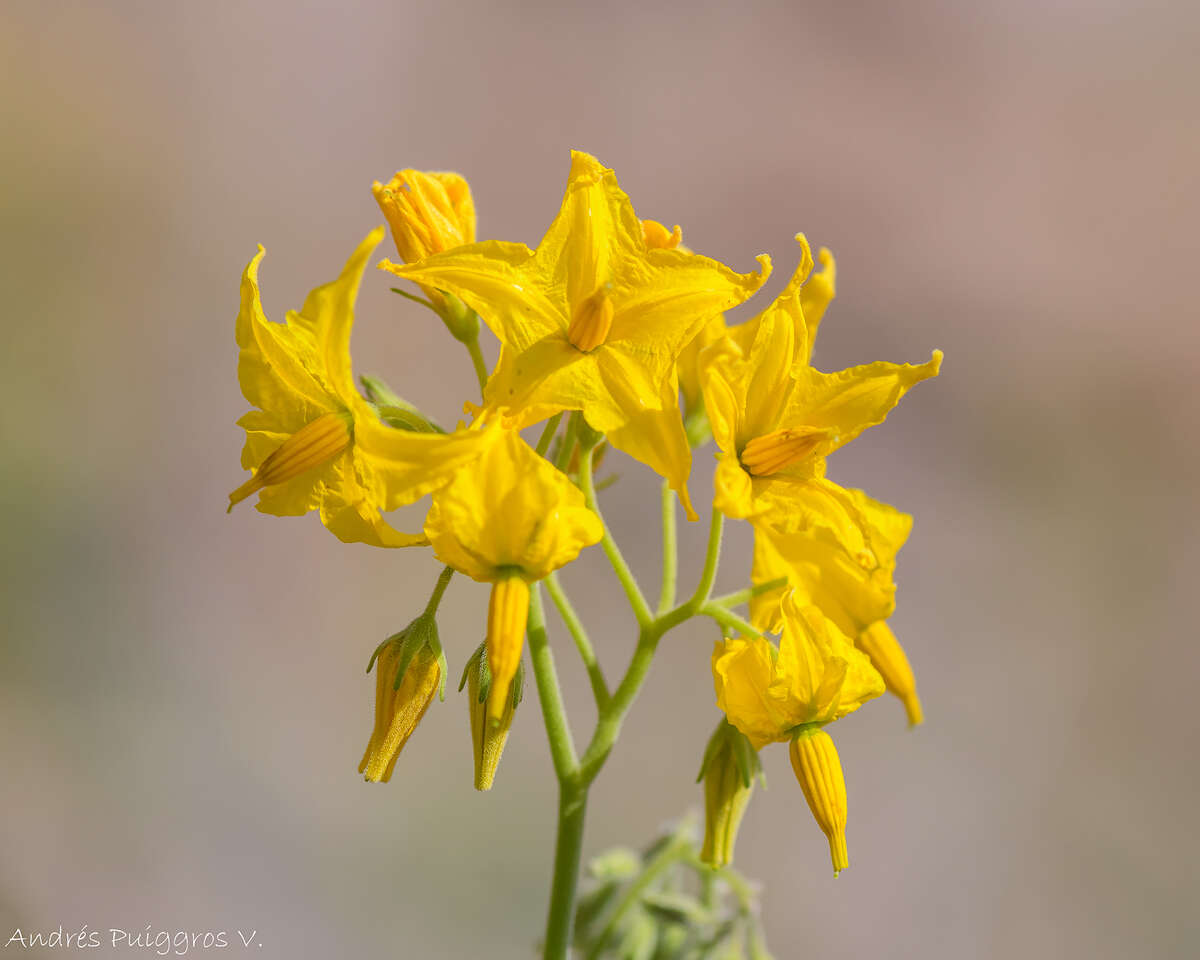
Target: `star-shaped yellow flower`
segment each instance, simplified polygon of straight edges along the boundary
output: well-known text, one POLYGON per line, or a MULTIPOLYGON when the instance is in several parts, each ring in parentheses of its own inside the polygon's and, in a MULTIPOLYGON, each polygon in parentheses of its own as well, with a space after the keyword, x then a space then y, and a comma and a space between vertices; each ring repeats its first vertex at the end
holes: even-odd
POLYGON ((244 271, 236 333, 239 350, 238 376, 245 398, 256 407, 237 422, 247 431, 241 463, 255 474, 230 495, 230 507, 259 491, 258 510, 275 515, 301 515, 316 508, 324 524, 343 541, 395 547, 427 543, 424 535, 398 532, 380 514, 410 503, 449 481, 457 469, 478 455, 482 433, 476 429, 447 435, 398 430, 384 424, 355 387, 349 351, 355 299, 367 261, 383 236, 383 227, 373 230, 353 254, 337 280, 312 290, 299 312, 288 312, 286 324, 269 323, 262 309, 257 270, 265 252, 262 247, 244 271))
POLYGON ((677 249, 647 246, 645 229, 612 172, 588 154, 575 152, 562 208, 535 252, 520 243, 491 241, 460 247, 409 265, 380 264, 397 275, 458 296, 481 315, 502 343, 501 357, 483 396, 488 407, 507 412, 522 427, 564 410, 581 410, 591 428, 609 435, 609 441, 667 477, 686 504, 686 484, 691 458, 679 413, 675 365, 680 352, 707 319, 747 299, 769 275, 769 259, 762 256, 760 272, 738 275, 717 261, 677 249))
POLYGON ((792 524, 798 501, 810 493, 813 481, 824 477, 824 457, 882 421, 912 385, 937 374, 943 354, 936 350, 929 362, 915 366, 878 362, 826 375, 808 365, 814 329, 806 321, 803 304, 807 298, 815 317, 822 314, 832 294, 832 258, 828 258, 819 289, 805 296, 803 287, 812 263, 806 240, 798 235, 803 250, 802 263, 776 301, 744 329, 732 328, 727 339, 710 347, 702 358, 704 399, 713 434, 722 453, 715 479, 715 506, 731 517, 761 519, 768 514, 771 524, 792 524))
POLYGON ((756 750, 769 743, 789 741, 793 768, 817 823, 828 837, 835 874, 848 865, 845 836, 846 800, 844 779, 835 747, 822 727, 852 712, 884 691, 884 682, 865 655, 854 647, 849 638, 816 607, 799 602, 789 591, 781 605, 784 628, 778 650, 764 637, 726 639, 714 647, 712 667, 718 703, 730 723, 745 735, 756 750))

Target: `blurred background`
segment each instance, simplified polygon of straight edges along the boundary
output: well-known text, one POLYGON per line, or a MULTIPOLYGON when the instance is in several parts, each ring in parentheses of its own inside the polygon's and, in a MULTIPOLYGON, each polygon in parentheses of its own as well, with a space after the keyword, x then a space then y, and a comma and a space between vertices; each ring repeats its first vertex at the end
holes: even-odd
MULTIPOLYGON (((1196 648, 1191 603, 1199 563, 1196 251, 1200 10, 1195 4, 1068 0, 906 4, 690 3, 36 3, 0 5, 0 263, 4 278, 0 478, 3 635, 0 648, 0 929, 258 930, 259 957, 530 957, 543 926, 556 794, 534 692, 519 713, 494 791, 475 794, 463 698, 433 705, 386 787, 367 786, 354 771, 372 723, 368 653, 423 605, 438 569, 428 553, 342 546, 311 517, 283 521, 224 504, 243 477, 233 330, 239 273, 262 241, 265 308, 275 320, 330 278, 379 216, 368 187, 400 167, 458 169, 473 184, 483 236, 536 242, 558 207, 572 146, 613 166, 641 215, 683 225, 687 244, 747 271, 760 251, 774 255, 773 297, 794 265, 796 230, 836 252, 840 285, 814 360, 825 370, 878 359, 916 362, 943 348, 944 372, 831 462, 830 476, 916 514, 915 532, 901 556, 896 630, 916 667, 928 723, 909 733, 899 703, 885 700, 838 725, 850 792, 852 868, 836 881, 781 746, 764 752, 770 789, 756 793, 738 844, 738 867, 765 885, 764 923, 777 957, 1191 957, 1198 937, 1196 648)), ((585 853, 643 840, 702 799, 693 777, 716 714, 708 665, 713 626, 698 621, 669 636, 592 800, 585 853)), ((369 274, 360 303, 354 360, 445 421, 475 392, 468 359, 432 316, 388 293, 388 278, 369 274)), ((565 573, 611 678, 632 650, 632 619, 598 549, 565 573)), ((657 589, 656 483, 641 466, 611 458, 622 478, 603 498, 614 531, 649 589, 657 589)), ((482 635, 486 589, 456 577, 440 620, 453 680, 482 635)), ((578 737, 594 719, 585 677, 556 618, 552 636, 578 737)), ((717 589, 741 587, 749 565, 749 536, 732 533, 717 589)), ((686 530, 683 584, 693 583, 703 530, 686 530)), ((710 488, 711 459, 701 454, 690 486, 699 504, 710 488)))

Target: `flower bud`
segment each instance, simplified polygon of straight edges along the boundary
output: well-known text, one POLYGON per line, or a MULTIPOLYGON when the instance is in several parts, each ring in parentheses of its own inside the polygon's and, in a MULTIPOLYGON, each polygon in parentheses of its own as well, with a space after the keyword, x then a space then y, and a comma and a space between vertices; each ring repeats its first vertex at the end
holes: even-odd
POLYGON ((790 755, 792 766, 815 820, 829 841, 832 863, 835 877, 849 865, 845 837, 847 809, 845 782, 839 758, 832 739, 822 730, 810 727, 801 731, 791 742, 790 755))
MULTIPOLYGON (((467 181, 456 173, 426 172, 407 169, 397 172, 387 184, 373 183, 372 191, 390 227, 398 253, 405 262, 414 263, 457 246, 474 243, 476 220, 473 202, 467 181)), ((479 319, 475 312, 454 295, 421 284, 422 290, 453 336, 465 344, 476 341, 479 331, 479 319)))
POLYGON ((705 833, 700 859, 715 869, 728 865, 732 861, 737 832, 753 789, 755 775, 762 774, 758 756, 747 738, 723 718, 709 741, 700 773, 704 783, 705 803, 705 833))
POLYGON ((372 191, 391 229, 398 253, 406 262, 414 263, 434 254, 458 246, 474 242, 476 216, 470 189, 466 180, 458 174, 445 172, 424 172, 411 169, 399 170, 385 185, 377 181, 372 186, 372 191))
POLYGON ((474 785, 477 790, 486 791, 491 789, 517 706, 523 695, 523 664, 519 664, 511 686, 511 690, 498 723, 494 724, 487 721, 487 706, 492 680, 485 651, 486 643, 480 645, 466 665, 459 688, 467 687, 469 716, 474 756, 474 785))
POLYGON ((373 658, 376 672, 375 726, 358 770, 369 782, 386 782, 390 780, 398 755, 422 718, 443 682, 444 662, 433 618, 422 615, 402 632, 386 640, 373 658))

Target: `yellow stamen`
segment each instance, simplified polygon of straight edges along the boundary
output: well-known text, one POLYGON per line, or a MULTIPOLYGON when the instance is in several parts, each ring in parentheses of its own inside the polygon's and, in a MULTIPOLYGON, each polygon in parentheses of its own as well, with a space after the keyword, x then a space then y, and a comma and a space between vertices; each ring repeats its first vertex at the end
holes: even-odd
POLYGON ((493 584, 489 604, 486 643, 491 680, 487 704, 487 720, 493 724, 500 724, 510 697, 511 684, 520 661, 528 614, 529 586, 518 574, 511 574, 493 584))
POLYGON ((754 438, 744 447, 740 461, 747 471, 756 476, 766 476, 777 472, 788 466, 801 462, 812 454, 829 435, 829 431, 816 427, 803 426, 782 429, 754 438))
POLYGON ((614 315, 613 307, 606 289, 601 288, 583 301, 575 311, 568 329, 568 340, 578 349, 583 352, 590 352, 605 342, 611 329, 614 315))
POLYGON ((358 771, 365 772, 365 779, 372 782, 389 782, 400 752, 426 712, 440 683, 441 671, 437 657, 427 648, 419 652, 409 664, 397 689, 394 684, 400 650, 398 645, 393 645, 377 658, 376 720, 375 727, 358 771))
POLYGON ((341 413, 327 413, 306 425, 290 437, 264 460, 252 477, 229 495, 229 511, 238 503, 265 487, 283 483, 333 459, 348 448, 352 440, 349 418, 341 413))
POLYGON ((828 839, 835 877, 849 865, 845 835, 847 808, 845 782, 838 754, 831 738, 821 730, 806 731, 791 741, 790 754, 792 766, 816 822, 828 839))
POLYGON ((885 621, 877 621, 859 635, 857 645, 869 658, 884 680, 887 690, 900 699, 905 708, 910 728, 923 722, 923 711, 917 694, 914 675, 903 649, 885 621))

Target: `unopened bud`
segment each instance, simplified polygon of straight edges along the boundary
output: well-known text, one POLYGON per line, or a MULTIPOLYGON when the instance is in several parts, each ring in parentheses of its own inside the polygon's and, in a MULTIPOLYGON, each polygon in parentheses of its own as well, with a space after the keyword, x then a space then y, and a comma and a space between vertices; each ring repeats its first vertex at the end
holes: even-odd
POLYGON ((728 865, 732 861, 738 829, 753 790, 755 777, 762 773, 757 753, 746 737, 723 718, 708 744, 700 775, 704 782, 705 804, 705 829, 701 860, 715 869, 728 865))
POLYGON ((422 616, 403 631, 385 641, 373 659, 376 671, 375 725, 359 767, 367 781, 388 783, 400 752, 422 718, 443 682, 443 659, 433 619, 422 616))

